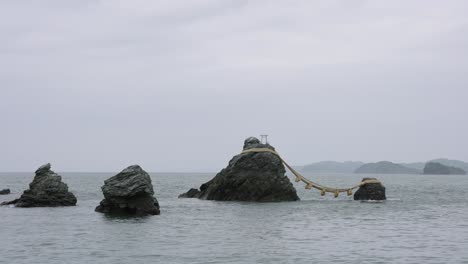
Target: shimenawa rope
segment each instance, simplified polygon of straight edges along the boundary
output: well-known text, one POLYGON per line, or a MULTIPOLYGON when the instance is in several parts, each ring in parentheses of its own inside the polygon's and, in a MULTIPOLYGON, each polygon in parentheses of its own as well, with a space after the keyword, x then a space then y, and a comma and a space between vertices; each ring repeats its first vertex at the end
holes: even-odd
POLYGON ((241 154, 250 153, 257 153, 266 152, 271 153, 277 156, 282 162, 296 177, 295 181, 298 182, 302 181, 306 184, 305 188, 308 189, 314 188, 320 190, 322 197, 327 192, 333 193, 335 198, 338 197, 339 193, 345 192, 349 195, 352 195, 353 190, 362 186, 366 184, 377 183, 382 183, 379 181, 374 179, 361 181, 361 182, 349 188, 334 188, 323 186, 308 179, 304 177, 287 163, 277 152, 271 149, 267 148, 251 148, 253 149, 248 149, 241 152, 241 154))

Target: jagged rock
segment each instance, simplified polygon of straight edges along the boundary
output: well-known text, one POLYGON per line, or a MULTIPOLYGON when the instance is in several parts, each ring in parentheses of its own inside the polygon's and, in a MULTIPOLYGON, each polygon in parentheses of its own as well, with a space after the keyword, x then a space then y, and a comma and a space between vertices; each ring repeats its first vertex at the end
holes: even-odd
POLYGON ((3 195, 10 194, 10 189, 2 189, 4 190, 0 190, 0 195, 3 195))
POLYGON ((466 173, 463 169, 455 167, 443 165, 443 164, 436 162, 428 162, 425 166, 423 172, 423 174, 436 175, 466 175, 466 173))
POLYGON ((200 195, 200 191, 197 189, 193 188, 192 187, 189 191, 180 195, 179 194, 179 198, 191 198, 198 197, 200 195))
MULTIPOLYGON (((246 139, 245 138, 243 148, 244 150, 250 148, 252 148, 259 145, 262 145, 259 139, 258 139, 254 137, 250 137, 246 139)), ((263 145, 265 145, 264 143, 263 145)))
POLYGON ((35 172, 35 177, 29 186, 29 190, 25 190, 21 197, 12 201, 2 203, 1 205, 6 205, 13 204, 17 207, 45 207, 68 206, 76 206, 77 200, 73 193, 69 192, 67 184, 63 183, 60 175, 57 174, 51 170, 51 166, 49 163, 42 166, 35 172))
MULTIPOLYGON (((201 185, 200 190, 195 189, 191 189, 186 193, 180 195, 179 198, 196 198, 208 200, 229 201, 245 201, 268 202, 291 201, 299 200, 295 188, 285 174, 285 169, 279 157, 271 153, 264 152, 260 153, 250 153, 240 154, 233 157, 226 168, 222 170, 211 180, 201 185)), ((272 146, 268 144, 262 144, 256 137, 250 137, 244 141, 244 150, 255 148, 268 148, 274 150, 272 146)))
MULTIPOLYGON (((368 183, 358 188, 360 189, 358 189, 354 194, 354 200, 386 200, 385 187, 380 183, 368 183)), ((363 178, 362 182, 363 181, 368 180, 376 180, 376 178, 363 178)))
POLYGON ((160 213, 158 201, 154 196, 154 191, 150 176, 139 165, 134 165, 128 167, 116 175, 106 180, 102 188, 105 199, 101 201, 100 205, 96 207, 95 212, 117 214, 142 215, 159 215, 160 213))
POLYGON ((36 175, 42 175, 48 172, 51 168, 51 164, 50 163, 46 163, 48 164, 45 164, 39 167, 35 172, 36 175))

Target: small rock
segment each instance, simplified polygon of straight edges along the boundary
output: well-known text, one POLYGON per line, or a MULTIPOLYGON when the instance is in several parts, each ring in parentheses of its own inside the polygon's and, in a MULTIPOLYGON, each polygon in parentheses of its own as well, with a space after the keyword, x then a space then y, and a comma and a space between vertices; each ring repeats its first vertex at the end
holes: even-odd
MULTIPOLYGON (((354 200, 386 200, 385 187, 380 183, 369 183, 359 187, 359 188, 354 194, 354 200)), ((378 180, 375 178, 363 178, 362 182, 363 181, 368 180, 378 180)))
POLYGON ((150 176, 139 165, 134 165, 128 167, 118 174, 106 180, 104 185, 102 186, 102 190, 105 197, 95 209, 96 212, 116 214, 137 215, 159 215, 160 213, 158 200, 154 196, 154 191, 150 176))
POLYGON ((0 195, 3 195, 10 194, 10 189, 2 189, 4 190, 0 190, 0 195))

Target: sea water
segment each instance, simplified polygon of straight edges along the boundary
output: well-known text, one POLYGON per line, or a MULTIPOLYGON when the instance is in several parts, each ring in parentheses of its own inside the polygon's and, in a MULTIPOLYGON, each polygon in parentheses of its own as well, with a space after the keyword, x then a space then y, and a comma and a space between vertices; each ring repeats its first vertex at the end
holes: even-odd
MULTIPOLYGON (((0 207, 0 263, 44 263, 53 264, 76 263, 96 264, 101 263, 468 263, 468 176, 386 175, 366 175, 379 178, 387 188, 387 202, 358 202, 342 193, 336 200, 330 193, 323 198, 317 190, 305 190, 302 183, 293 183, 302 201, 275 203, 221 202, 192 199, 177 199, 178 195, 211 179, 215 173, 151 173, 156 196, 161 206, 161 215, 157 216, 134 218, 117 218, 94 212, 95 208, 103 197, 100 188, 106 178, 114 173, 60 173, 72 192, 78 197, 77 207, 49 208, 15 208, 7 206, 0 207)), ((17 198, 33 179, 33 173, 0 173, 0 188, 10 188, 13 194, 0 196, 0 202, 17 198)), ((337 187, 351 186, 360 181, 364 175, 350 174, 306 174, 305 176, 322 184, 337 187)))

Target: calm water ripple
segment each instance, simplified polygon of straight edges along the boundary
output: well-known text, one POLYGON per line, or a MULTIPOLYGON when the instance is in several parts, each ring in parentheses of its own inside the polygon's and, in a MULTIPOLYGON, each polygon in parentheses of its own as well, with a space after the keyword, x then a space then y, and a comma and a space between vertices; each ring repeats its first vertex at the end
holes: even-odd
MULTIPOLYGON (((151 174, 161 209, 161 216, 134 218, 120 218, 110 217, 94 212, 94 208, 102 198, 100 187, 111 173, 62 173, 64 180, 78 198, 78 206, 65 208, 23 208, 0 207, 1 222, 0 233, 0 263, 151 263, 309 263, 318 262, 369 263, 468 263, 468 195, 465 190, 468 185, 468 176, 380 175, 375 175, 386 184, 388 201, 382 203, 370 202, 356 202, 345 196, 334 199, 330 196, 321 197, 319 192, 304 190, 302 185, 295 183, 302 201, 278 203, 247 203, 202 201, 195 199, 176 199, 179 194, 210 179, 214 174, 151 174)), ((0 173, 0 188, 10 188, 13 194, 0 197, 0 202, 18 197, 32 179, 32 174, 20 173, 0 173)), ((306 175, 326 185, 346 186, 359 181, 363 175, 349 174, 331 175, 306 175)))

